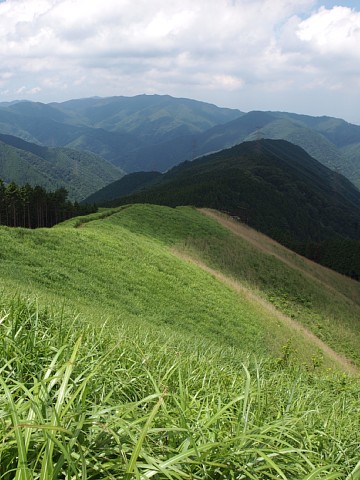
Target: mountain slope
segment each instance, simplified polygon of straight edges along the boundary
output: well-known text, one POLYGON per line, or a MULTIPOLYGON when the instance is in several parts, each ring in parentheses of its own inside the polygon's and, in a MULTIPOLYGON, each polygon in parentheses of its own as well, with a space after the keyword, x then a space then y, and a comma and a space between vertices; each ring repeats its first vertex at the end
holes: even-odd
POLYGON ((138 191, 156 184, 156 182, 162 178, 162 174, 159 172, 136 172, 126 175, 118 180, 107 185, 98 191, 86 198, 82 203, 92 204, 94 203, 99 204, 117 199, 120 191, 123 195, 129 195, 138 191))
POLYGON ((46 104, 27 102, 19 102, 0 107, 0 132, 17 136, 31 142, 54 147, 66 147, 91 151, 104 157, 116 165, 122 166, 122 156, 134 150, 191 133, 199 133, 219 123, 224 123, 241 115, 240 111, 217 107, 213 105, 186 99, 179 99, 168 96, 150 95, 140 95, 136 97, 119 97, 80 99, 61 103, 46 104))
POLYGON ((152 170, 158 165, 157 169, 163 172, 182 161, 189 160, 199 156, 231 147, 244 141, 255 140, 262 138, 286 140, 301 147, 310 155, 328 167, 343 174, 360 188, 360 184, 357 173, 360 169, 360 127, 349 124, 341 120, 324 117, 319 118, 286 113, 252 111, 224 125, 218 125, 200 134, 185 136, 181 138, 145 148, 140 148, 124 155, 121 161, 126 171, 143 170, 152 170), (333 132, 333 124, 338 126, 333 132))
POLYGON ((230 149, 181 164, 162 176, 156 185, 140 192, 111 201, 110 205, 138 202, 156 203, 173 206, 190 204, 200 207, 209 207, 229 212, 254 227, 296 250, 343 272, 357 277, 360 273, 360 267, 357 260, 358 243, 360 239, 360 193, 348 180, 327 168, 309 156, 302 149, 282 140, 261 140, 253 142, 246 142, 230 149), (335 265, 319 245, 326 240, 334 240, 337 246, 326 245, 325 251, 341 250, 332 254, 335 265), (341 247, 341 242, 349 239, 355 241, 344 243, 341 247))
POLYGON ((246 227, 247 236, 237 235, 194 209, 136 205, 75 219, 51 229, 27 230, 0 227, 0 304, 1 334, 0 338, 1 384, 0 475, 7 480, 26 472, 46 478, 63 478, 69 473, 80 478, 129 478, 133 476, 174 480, 181 478, 234 478, 240 474, 245 480, 264 477, 301 478, 356 478, 359 472, 358 449, 360 427, 358 414, 359 388, 355 364, 360 364, 359 317, 360 284, 309 263, 246 227), (343 355, 353 360, 354 364, 344 363, 343 355), (346 370, 355 376, 343 375, 346 370))
POLYGON ((21 185, 27 183, 33 185, 40 185, 51 191, 60 187, 64 187, 68 190, 70 199, 80 200, 98 189, 122 176, 122 172, 110 163, 90 152, 82 152, 65 148, 49 148, 27 142, 17 137, 0 134, 0 177, 6 182, 14 182, 21 185))

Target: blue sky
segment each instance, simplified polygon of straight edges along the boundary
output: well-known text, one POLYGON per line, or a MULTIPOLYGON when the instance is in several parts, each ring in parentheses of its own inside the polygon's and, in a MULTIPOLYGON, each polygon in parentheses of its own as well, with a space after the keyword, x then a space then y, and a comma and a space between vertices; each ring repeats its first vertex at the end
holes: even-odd
POLYGON ((47 102, 92 96, 131 95, 156 93, 192 98, 243 110, 280 110, 316 115, 337 116, 360 125, 360 1, 284 0, 142 0, 37 0, 0 0, 0 102, 20 99, 47 102))
POLYGON ((324 6, 327 8, 331 8, 335 6, 343 6, 355 9, 359 9, 359 1, 353 0, 354 1, 340 0, 330 0, 324 1, 318 0, 317 2, 317 6, 320 7, 320 6, 324 6))

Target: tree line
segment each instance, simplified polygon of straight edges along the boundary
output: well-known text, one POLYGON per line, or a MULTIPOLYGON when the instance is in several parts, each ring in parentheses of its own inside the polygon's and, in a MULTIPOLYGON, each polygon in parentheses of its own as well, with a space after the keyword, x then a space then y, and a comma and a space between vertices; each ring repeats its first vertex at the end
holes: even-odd
POLYGON ((41 186, 32 186, 28 184, 20 186, 13 182, 6 185, 2 179, 0 179, 0 225, 4 225, 12 227, 34 228, 49 227, 75 216, 96 212, 97 208, 93 205, 80 205, 76 202, 72 202, 68 200, 68 193, 66 189, 62 187, 52 192, 48 192, 41 186))

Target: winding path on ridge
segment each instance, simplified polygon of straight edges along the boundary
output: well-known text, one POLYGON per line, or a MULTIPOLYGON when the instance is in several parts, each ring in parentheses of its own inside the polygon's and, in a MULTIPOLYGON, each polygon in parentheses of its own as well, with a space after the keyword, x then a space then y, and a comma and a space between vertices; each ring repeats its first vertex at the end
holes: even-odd
MULTIPOLYGON (((325 356, 337 363, 342 370, 351 375, 359 375, 360 371, 349 359, 334 350, 307 328, 278 310, 269 302, 257 295, 253 291, 234 279, 210 267, 200 260, 192 257, 172 247, 172 252, 182 259, 195 265, 207 272, 221 282, 225 284, 249 300, 261 305, 263 308, 276 317, 294 331, 305 337, 309 341, 323 352, 325 356)), ((241 235, 230 227, 233 221, 217 212, 210 210, 201 209, 200 211, 219 222, 226 228, 228 228, 236 234, 241 235)), ((266 248, 262 250, 267 253, 274 254, 266 248)), ((291 267, 294 268, 293 264, 289 262, 291 267)), ((280 255, 280 260, 284 260, 280 255)))
MULTIPOLYGON (((296 254, 282 245, 279 245, 276 241, 265 235, 249 227, 218 211, 206 208, 196 209, 201 213, 216 221, 237 236, 241 237, 261 251, 278 259, 290 267, 300 272, 304 275, 319 283, 324 287, 330 290, 352 302, 354 308, 360 311, 360 304, 355 302, 352 298, 346 296, 338 290, 314 275, 309 271, 294 262, 290 257, 296 254), (280 247, 282 252, 288 252, 288 258, 284 255, 279 254, 276 250, 280 247)), ((311 267, 314 263, 314 262, 305 257, 302 257, 303 261, 311 267)), ((325 271, 329 269, 316 263, 317 268, 321 268, 325 271)), ((331 271, 333 274, 337 272, 331 271)))

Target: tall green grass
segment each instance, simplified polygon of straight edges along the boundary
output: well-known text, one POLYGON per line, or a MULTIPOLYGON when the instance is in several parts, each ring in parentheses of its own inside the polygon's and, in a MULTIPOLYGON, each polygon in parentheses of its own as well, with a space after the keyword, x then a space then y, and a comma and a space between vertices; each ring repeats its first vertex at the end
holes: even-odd
MULTIPOLYGON (((280 325, 276 317, 235 292, 195 266, 185 262, 172 253, 168 247, 172 237, 176 243, 188 232, 203 237, 218 234, 228 236, 226 231, 191 209, 177 210, 166 208, 140 208, 136 206, 122 210, 110 216, 99 215, 79 229, 67 225, 48 230, 2 229, 0 237, 0 251, 2 266, 0 280, 5 291, 16 290, 25 293, 34 294, 46 301, 63 304, 65 308, 86 314, 89 321, 101 324, 105 321, 114 325, 131 324, 140 329, 175 331, 193 341, 197 342, 204 339, 223 347, 231 346, 260 356, 270 354, 279 356, 282 345, 288 341, 292 333, 286 326, 280 325), (138 234, 130 224, 131 216, 126 214, 130 210, 134 212, 139 230, 144 224, 144 231, 138 234), (153 236, 146 226, 147 220, 155 229, 158 224, 158 234, 153 236), (169 237, 165 243, 160 237, 161 232, 169 237)), ((304 361, 316 353, 316 349, 308 347, 306 342, 300 340, 299 356, 304 361)))
POLYGON ((139 235, 154 238, 165 245, 174 246, 244 284, 272 303, 283 313, 302 323, 337 351, 347 356, 360 366, 360 284, 322 267, 310 266, 306 260, 295 254, 291 255, 291 262, 285 263, 279 257, 283 256, 286 261, 290 253, 280 246, 275 252, 278 256, 264 252, 250 243, 228 231, 212 220, 202 215, 194 209, 183 207, 173 209, 157 206, 135 205, 118 215, 107 218, 109 223, 121 226, 139 235))
MULTIPOLYGON (((191 208, 174 209, 139 205, 94 215, 84 225, 76 220, 49 230, 0 229, 0 480, 67 479, 211 479, 360 480, 359 446, 360 442, 360 381, 318 366, 316 352, 302 337, 290 339, 294 334, 273 315, 221 283, 208 273, 176 257, 169 247, 181 248, 255 287, 267 297, 278 292, 281 285, 269 273, 284 273, 289 281, 289 293, 302 295, 312 289, 313 304, 296 303, 300 312, 320 312, 319 285, 300 280, 270 259, 237 242, 229 232, 191 208), (258 277, 257 283, 246 277, 252 266, 258 277), (303 366, 306 356, 311 360, 303 366)), ((343 329, 334 329, 335 321, 329 321, 330 335, 343 335, 343 329)), ((345 316, 353 304, 349 297, 348 307, 340 305, 345 316)), ((349 321, 352 331, 357 335, 356 324, 349 321)))
POLYGON ((325 376, 291 365, 288 359, 268 360, 258 363, 236 350, 226 356, 221 349, 195 343, 191 345, 180 335, 164 336, 160 330, 156 335, 123 327, 121 331, 107 327, 101 328, 68 316, 62 312, 40 306, 34 300, 16 297, 1 299, 0 370, 0 478, 5 480, 20 479, 148 479, 332 479, 336 478, 355 480, 360 478, 358 451, 360 426, 359 405, 359 382, 344 376, 325 376))

